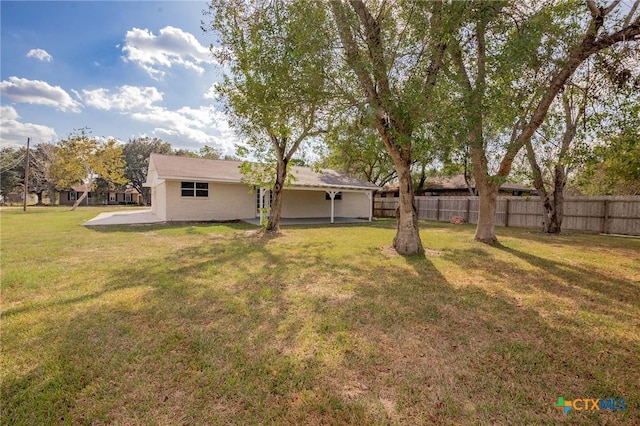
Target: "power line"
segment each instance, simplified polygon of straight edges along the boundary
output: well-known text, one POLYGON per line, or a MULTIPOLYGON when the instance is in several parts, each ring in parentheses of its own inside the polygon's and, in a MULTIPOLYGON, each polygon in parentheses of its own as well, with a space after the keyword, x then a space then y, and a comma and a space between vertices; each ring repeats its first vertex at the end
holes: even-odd
POLYGON ((21 157, 14 161, 14 163, 9 166, 6 166, 2 165, 2 169, 5 170, 9 170, 13 168, 24 160, 26 153, 21 156, 21 157))

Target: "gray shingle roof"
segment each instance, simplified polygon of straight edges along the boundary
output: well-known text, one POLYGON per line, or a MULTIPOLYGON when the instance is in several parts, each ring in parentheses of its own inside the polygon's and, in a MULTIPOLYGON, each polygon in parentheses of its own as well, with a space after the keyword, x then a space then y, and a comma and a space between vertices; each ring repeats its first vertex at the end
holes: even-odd
MULTIPOLYGON (((243 177, 240 171, 241 161, 218 160, 151 154, 150 161, 154 165, 159 179, 180 180, 197 180, 215 182, 241 182, 243 177)), ((373 184, 359 180, 348 175, 331 169, 322 169, 318 172, 308 167, 292 166, 291 173, 294 177, 292 187, 327 188, 368 190, 376 190, 381 188, 373 184)))

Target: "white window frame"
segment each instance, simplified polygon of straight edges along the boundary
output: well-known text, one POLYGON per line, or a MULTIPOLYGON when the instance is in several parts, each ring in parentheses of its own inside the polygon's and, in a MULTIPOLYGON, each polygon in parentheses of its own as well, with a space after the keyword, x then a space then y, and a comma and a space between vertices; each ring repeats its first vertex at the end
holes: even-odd
POLYGON ((186 198, 209 198, 209 182, 189 181, 181 181, 181 185, 180 189, 181 193, 181 197, 186 198), (192 192, 193 193, 184 195, 186 191, 192 192), (188 185, 191 184, 191 187, 184 185, 188 185), (206 188, 202 187, 206 185, 206 188))

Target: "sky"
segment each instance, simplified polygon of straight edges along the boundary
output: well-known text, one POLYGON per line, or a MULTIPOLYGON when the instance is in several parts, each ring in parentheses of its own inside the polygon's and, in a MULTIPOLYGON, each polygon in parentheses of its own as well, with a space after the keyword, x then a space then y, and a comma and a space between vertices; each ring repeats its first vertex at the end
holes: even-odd
POLYGON ((207 1, 4 1, 0 3, 0 137, 2 146, 24 146, 29 136, 33 144, 62 140, 76 129, 88 127, 95 137, 115 138, 124 141, 142 136, 157 137, 177 148, 197 150, 206 144, 232 155, 237 141, 215 96, 213 86, 222 79, 222 68, 212 57, 208 46, 216 41, 212 34, 204 34, 200 27, 207 1))

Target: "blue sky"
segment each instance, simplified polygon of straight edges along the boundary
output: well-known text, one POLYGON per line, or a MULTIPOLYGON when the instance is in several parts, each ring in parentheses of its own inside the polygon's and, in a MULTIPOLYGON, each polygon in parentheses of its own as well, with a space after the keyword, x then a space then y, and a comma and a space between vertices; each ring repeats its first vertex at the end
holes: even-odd
POLYGON ((15 2, 2 0, 0 4, 1 28, 0 84, 1 114, 0 134, 2 145, 24 145, 28 136, 34 143, 49 142, 64 138, 75 129, 89 126, 94 136, 116 138, 123 141, 140 136, 154 136, 169 142, 176 148, 198 149, 204 145, 215 146, 230 154, 234 152, 235 137, 211 89, 222 77, 221 67, 212 59, 208 46, 215 41, 213 35, 203 34, 200 28, 206 1, 137 1, 15 2))

